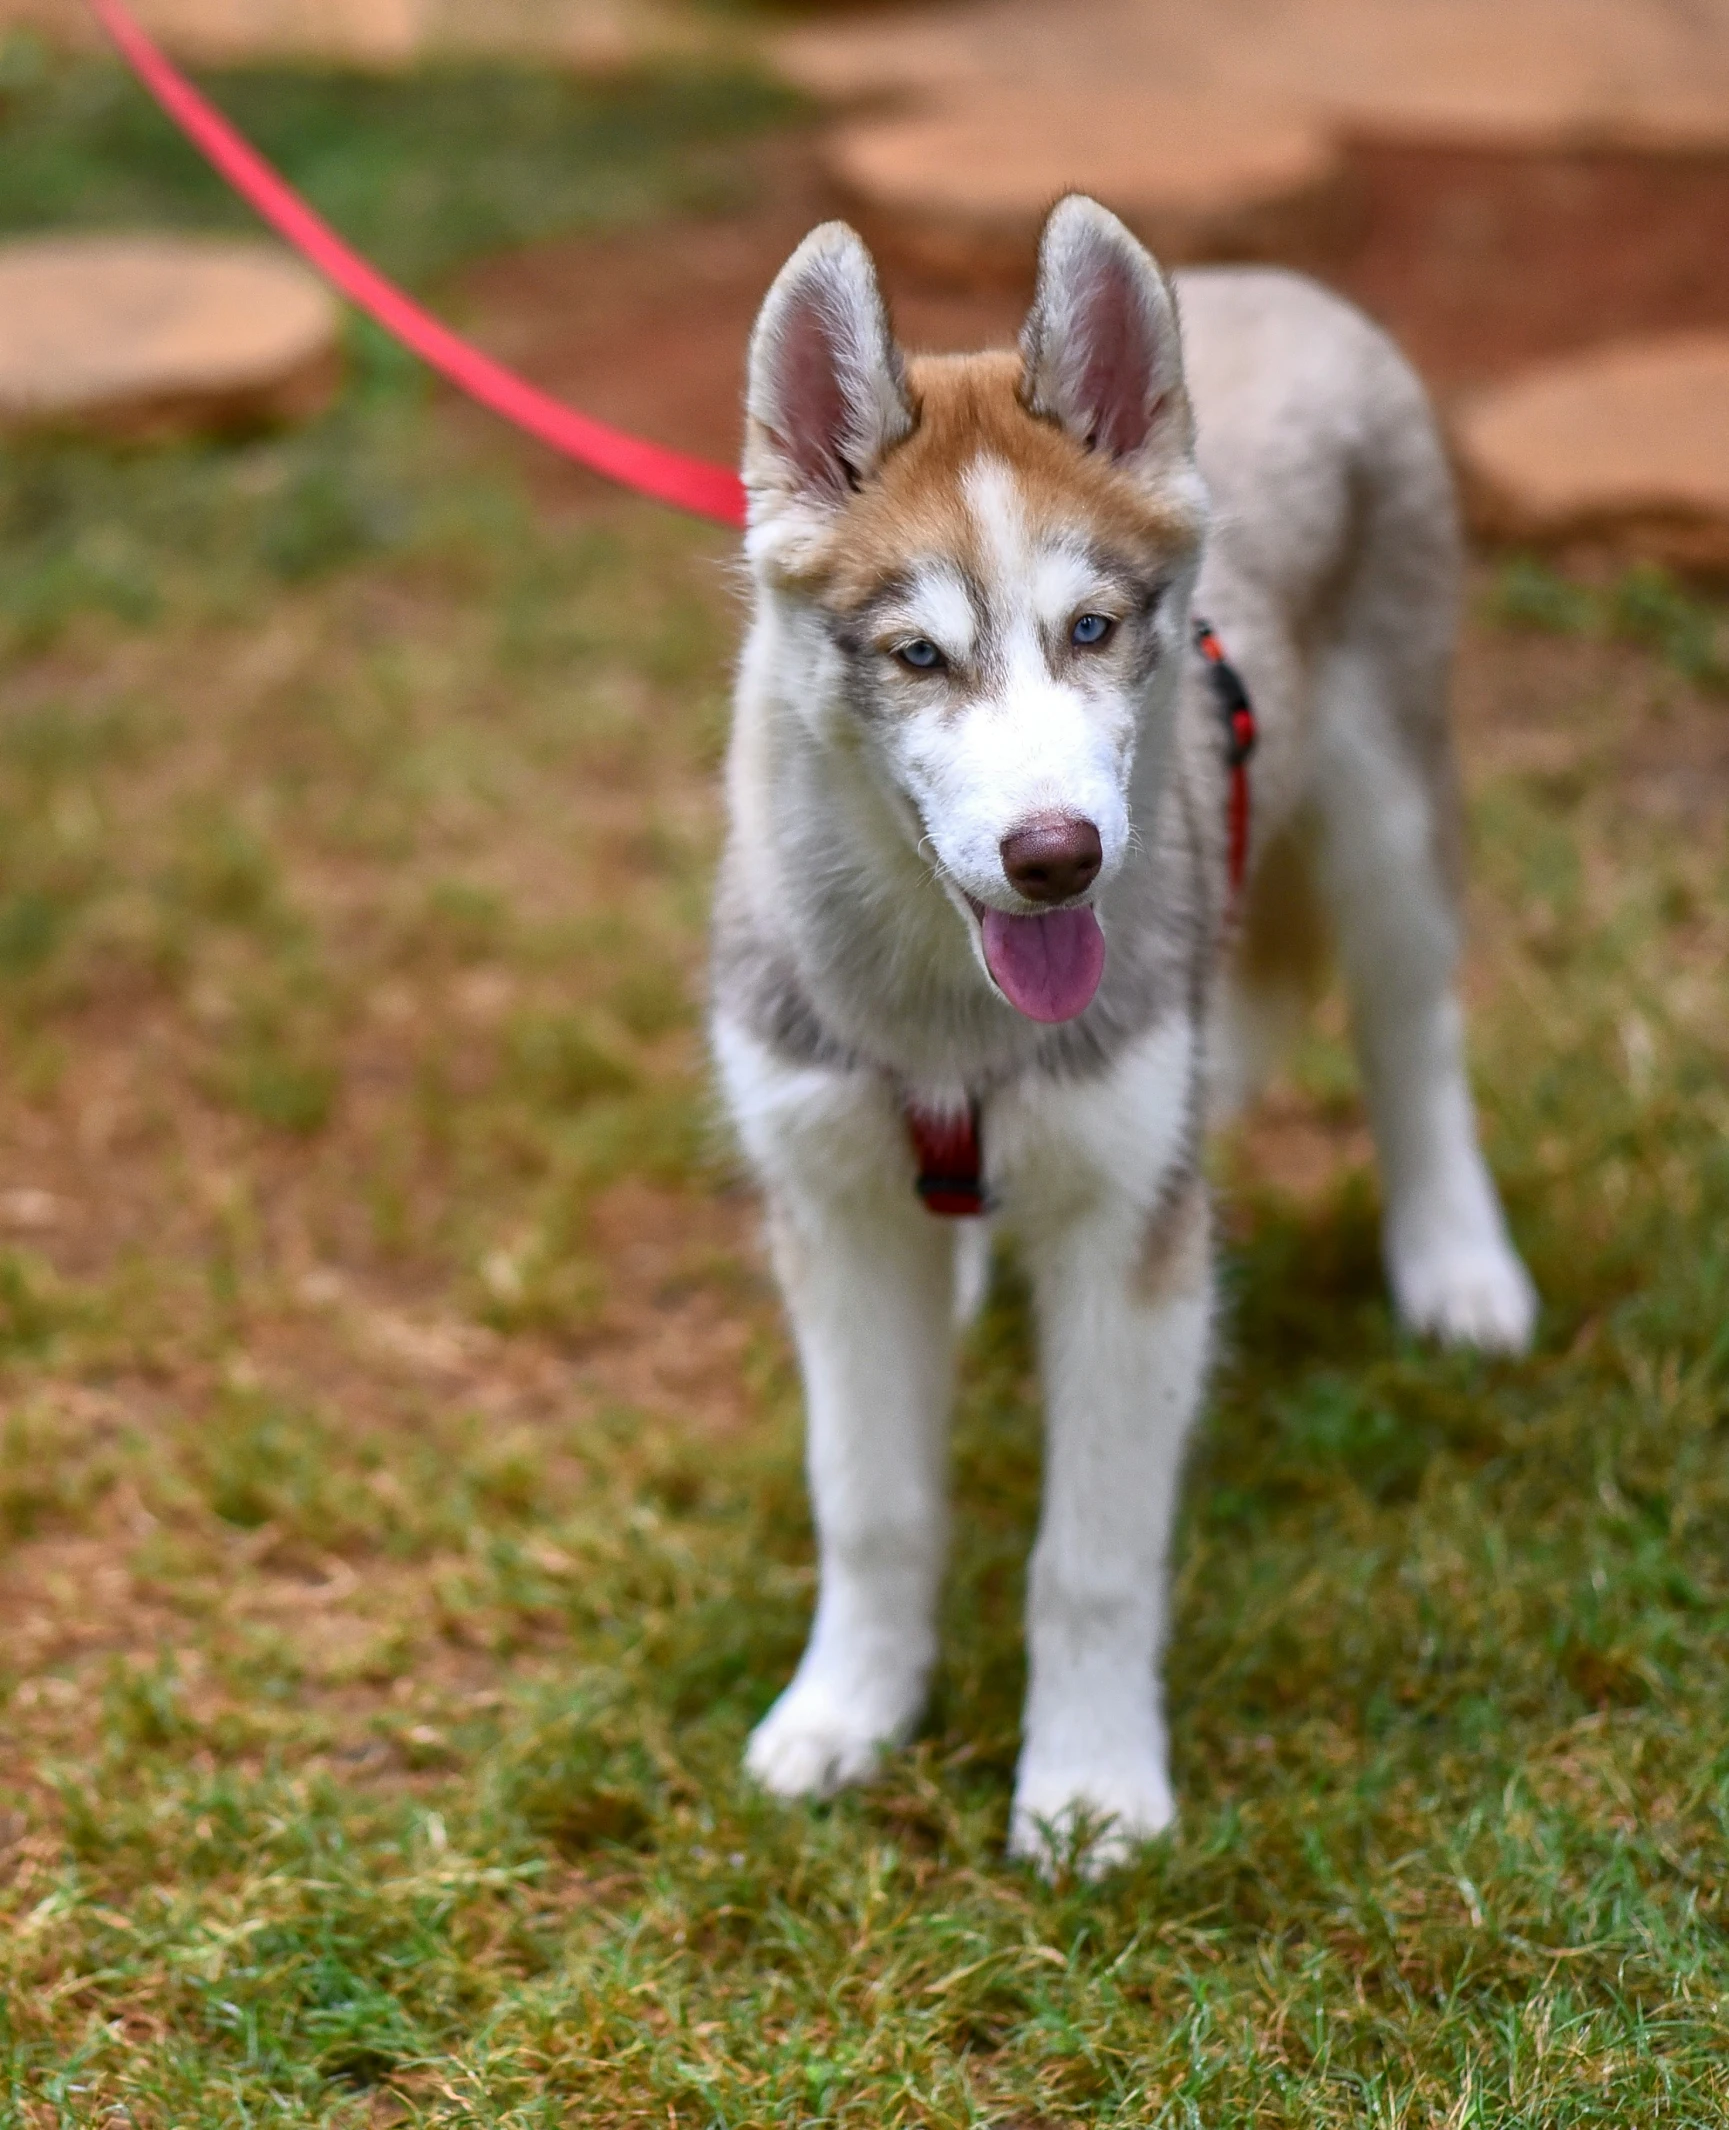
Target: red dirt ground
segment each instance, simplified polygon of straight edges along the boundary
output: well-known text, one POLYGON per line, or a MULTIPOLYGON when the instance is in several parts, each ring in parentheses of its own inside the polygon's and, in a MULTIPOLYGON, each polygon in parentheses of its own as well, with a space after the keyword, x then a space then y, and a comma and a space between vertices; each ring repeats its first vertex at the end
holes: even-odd
MULTIPOLYGON (((1358 300, 1396 334, 1441 398, 1541 357, 1638 331, 1729 323, 1729 158, 1584 149, 1553 155, 1362 143, 1351 148, 1359 202, 1351 243, 1331 258, 1297 260, 1358 300)), ((655 226, 652 231, 542 245, 472 269, 460 286, 469 325, 492 351, 592 413, 689 450, 730 459, 736 452, 743 352, 754 311, 775 271, 805 231, 834 210, 810 135, 779 140, 761 154, 753 205, 729 215, 655 226)), ((898 283, 890 292, 901 335, 915 347, 963 347, 1012 338, 1024 309, 1026 289, 947 289, 898 283)), ((538 481, 573 500, 593 492, 590 478, 555 467, 537 453, 538 481)))

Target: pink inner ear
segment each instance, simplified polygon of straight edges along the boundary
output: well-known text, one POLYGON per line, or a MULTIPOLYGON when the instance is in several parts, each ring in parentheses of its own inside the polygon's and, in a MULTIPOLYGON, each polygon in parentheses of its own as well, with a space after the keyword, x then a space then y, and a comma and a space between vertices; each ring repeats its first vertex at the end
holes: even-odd
POLYGON ((777 362, 777 433, 807 483, 840 491, 847 487, 847 471, 840 450, 849 426, 849 411, 838 376, 835 346, 818 303, 807 298, 794 305, 782 329, 777 362))
POLYGON ((1128 261, 1108 256, 1095 265, 1081 310, 1078 337, 1084 351, 1076 399, 1094 413, 1094 446, 1117 458, 1134 452, 1146 441, 1152 415, 1153 350, 1148 339, 1144 314, 1128 261))

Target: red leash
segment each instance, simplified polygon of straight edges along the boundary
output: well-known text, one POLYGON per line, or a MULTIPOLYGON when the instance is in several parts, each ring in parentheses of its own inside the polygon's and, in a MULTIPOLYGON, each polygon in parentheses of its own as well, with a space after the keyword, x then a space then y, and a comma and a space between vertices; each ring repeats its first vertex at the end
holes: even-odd
POLYGON ((161 108, 222 176, 257 212, 349 299, 462 391, 560 453, 645 496, 732 527, 744 525, 743 487, 733 470, 649 443, 585 416, 535 387, 460 338, 353 251, 165 58, 119 0, 89 0, 93 11, 129 66, 161 108))

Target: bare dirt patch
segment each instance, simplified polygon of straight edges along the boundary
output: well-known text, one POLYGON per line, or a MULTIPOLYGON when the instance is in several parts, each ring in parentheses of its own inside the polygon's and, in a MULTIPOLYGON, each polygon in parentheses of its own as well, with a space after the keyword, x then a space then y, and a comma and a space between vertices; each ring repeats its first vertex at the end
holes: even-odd
MULTIPOLYGON (((1729 157, 1589 148, 1545 153, 1356 140, 1349 147, 1353 204, 1344 241, 1288 261, 1322 274, 1388 326, 1442 397, 1544 357, 1633 333, 1729 323, 1729 157)), ((646 232, 541 246, 487 263, 462 279, 471 324, 489 348, 584 408, 683 448, 729 459, 736 456, 743 353, 753 315, 774 273, 806 230, 841 207, 822 170, 813 135, 762 148, 752 205, 736 213, 661 224, 646 232)), ((892 276, 896 321, 909 345, 941 349, 1004 343, 1018 329, 1032 281, 1030 255, 1020 281, 989 287, 892 276)))
MULTIPOLYGON (((751 204, 738 212, 663 222, 646 231, 539 246, 489 262, 462 276, 461 291, 470 328, 489 350, 589 412, 677 447, 732 462, 738 455, 744 355, 753 318, 776 271, 810 227, 837 212, 810 137, 793 137, 759 150, 751 204)), ((936 349, 1003 343, 1017 332, 1023 309, 1012 292, 953 290, 912 285, 894 291, 897 323, 908 344, 936 349)), ((601 492, 595 478, 537 457, 537 480, 549 494, 585 499, 601 492)))
POLYGON ((1349 148, 1360 196, 1357 241, 1330 264, 1330 277, 1390 328, 1440 394, 1500 376, 1536 360, 1626 335, 1729 323, 1729 291, 1717 264, 1729 246, 1729 158, 1716 154, 1584 148, 1543 153, 1357 140, 1349 148))

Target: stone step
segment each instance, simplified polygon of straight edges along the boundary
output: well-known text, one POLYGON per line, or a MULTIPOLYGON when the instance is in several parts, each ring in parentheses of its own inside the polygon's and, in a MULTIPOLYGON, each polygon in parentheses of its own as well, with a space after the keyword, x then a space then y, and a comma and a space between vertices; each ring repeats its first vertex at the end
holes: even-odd
POLYGON ((1029 87, 1042 97, 1104 92, 1205 105, 1246 133, 1266 110, 1379 136, 1548 148, 1585 140, 1693 147, 1729 145, 1729 9, 1716 0, 1315 0, 1067 0, 1058 8, 1043 0, 939 0, 809 21, 782 32, 773 45, 779 65, 803 86, 831 102, 897 98, 914 105, 967 103, 980 84, 1029 87))
MULTIPOLYGON (((423 0, 136 0, 133 10, 148 34, 182 57, 217 64, 286 57, 318 57, 370 67, 395 67, 410 59, 419 42, 423 0)), ((0 0, 0 33, 12 26, 37 31, 56 43, 103 49, 106 40, 81 0, 0 0)))
POLYGON ((1053 199, 1076 188, 1107 200, 1166 261, 1271 256, 1323 260, 1349 235, 1352 208, 1342 160, 1324 129, 1271 110, 1245 111, 1239 102, 1063 88, 1050 92, 990 81, 977 83, 964 101, 838 124, 826 143, 825 166, 843 208, 887 262, 902 271, 951 285, 1024 284, 1030 277, 1037 234, 1053 199))
MULTIPOLYGON (((150 35, 180 57, 210 65, 311 58, 378 69, 396 69, 428 55, 522 57, 606 69, 734 41, 706 13, 671 0, 132 0, 133 11, 150 35)), ((104 41, 82 0, 0 0, 0 37, 10 28, 26 28, 68 46, 100 47, 104 41)))
POLYGON ((1538 367, 1468 399, 1454 412, 1453 433, 1468 509, 1477 528, 1490 538, 1545 546, 1594 541, 1681 569, 1718 575, 1729 572, 1729 332, 1671 334, 1621 341, 1538 367))
POLYGON ((1208 0, 1063 0, 945 0, 802 23, 775 40, 776 60, 799 84, 841 108, 828 162, 836 189, 857 221, 908 263, 959 281, 1001 275, 1054 195, 1070 185, 1096 192, 1174 259, 1264 257, 1326 269, 1353 227, 1349 149, 1364 142, 1549 154, 1615 146, 1656 154, 1729 154, 1729 5, 1677 7, 1672 0, 1208 0))
POLYGON ((324 284, 268 243, 154 235, 92 235, 19 240, 0 245, 0 430, 76 429, 134 438, 306 418, 328 402, 339 383, 341 310, 324 284))

